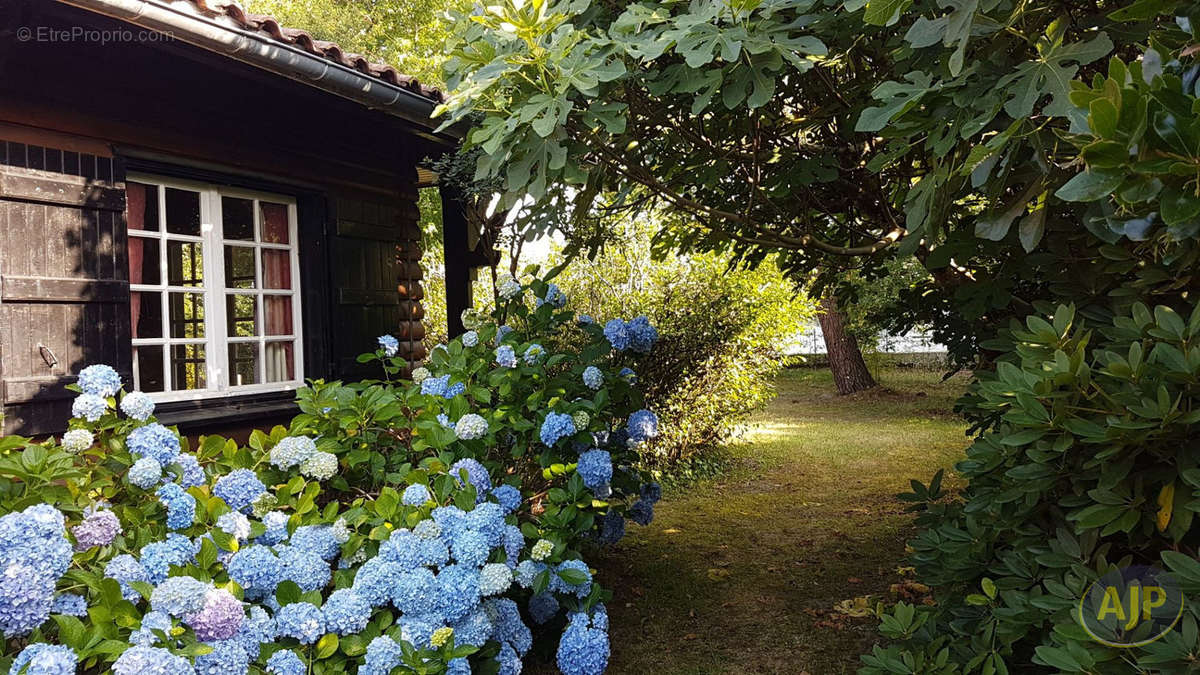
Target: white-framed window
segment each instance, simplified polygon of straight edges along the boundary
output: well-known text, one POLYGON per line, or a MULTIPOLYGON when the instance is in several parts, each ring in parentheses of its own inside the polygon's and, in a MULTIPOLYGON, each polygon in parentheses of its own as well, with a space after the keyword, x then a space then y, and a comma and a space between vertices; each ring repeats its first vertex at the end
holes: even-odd
POLYGON ((134 387, 162 401, 288 390, 303 384, 296 200, 286 196, 133 173, 127 177, 128 228, 134 387))

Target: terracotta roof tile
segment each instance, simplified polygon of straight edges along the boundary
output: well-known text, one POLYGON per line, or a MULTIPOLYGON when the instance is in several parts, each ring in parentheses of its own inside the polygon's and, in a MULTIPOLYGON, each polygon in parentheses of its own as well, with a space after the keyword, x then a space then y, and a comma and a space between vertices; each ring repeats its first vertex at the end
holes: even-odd
POLYGON ((271 16, 249 13, 235 0, 174 0, 173 6, 182 6, 210 18, 231 20, 238 27, 263 34, 278 42, 298 47, 309 53, 411 91, 436 102, 445 102, 444 94, 436 88, 421 84, 416 78, 402 73, 386 63, 371 62, 361 55, 347 52, 335 43, 316 39, 309 33, 303 30, 281 26, 277 19, 271 16))

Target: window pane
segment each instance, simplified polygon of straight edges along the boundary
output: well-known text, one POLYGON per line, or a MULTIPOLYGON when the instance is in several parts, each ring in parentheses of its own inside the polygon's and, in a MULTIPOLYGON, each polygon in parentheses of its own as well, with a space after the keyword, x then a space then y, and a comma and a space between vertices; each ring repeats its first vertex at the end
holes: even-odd
POLYGON ((256 296, 249 295, 227 294, 226 299, 226 308, 228 331, 229 337, 252 337, 259 334, 257 328, 257 305, 256 296))
POLYGON ((258 364, 258 343, 235 343, 228 346, 229 357, 230 379, 230 386, 241 386, 261 383, 258 364))
POLYGON ((169 294, 168 300, 169 310, 170 338, 203 338, 205 335, 203 294, 178 292, 169 294))
POLYGON ((143 392, 159 392, 164 391, 163 365, 163 346, 140 346, 134 348, 133 368, 135 384, 135 388, 143 392))
POLYGON ((265 249, 262 252, 263 280, 264 289, 292 289, 290 253, 288 251, 265 249))
POLYGON ((229 197, 221 197, 223 229, 225 239, 254 240, 253 200, 229 197))
POLYGON ((267 342, 266 347, 266 376, 267 382, 278 382, 295 380, 294 357, 293 342, 267 342))
POLYGON ((289 225, 286 205, 267 202, 260 202, 261 216, 261 241, 272 243, 289 243, 289 225))
POLYGON ((266 334, 274 336, 293 334, 292 301, 291 297, 285 296, 264 296, 264 310, 266 317, 266 334))
POLYGON ((136 236, 128 237, 130 273, 130 284, 136 284, 157 285, 161 283, 160 264, 160 240, 136 236))
POLYGON ((233 246, 225 246, 225 283, 227 288, 242 288, 246 289, 255 288, 256 284, 255 255, 255 249, 251 247, 233 246))
POLYGON ((166 217, 166 230, 170 233, 194 236, 200 236, 201 232, 200 215, 200 193, 193 191, 167 187, 165 191, 166 217))
MULTIPOLYGON (((144 338, 163 338, 162 303, 162 292, 132 291, 130 299, 132 334, 133 339, 144 338)), ((161 364, 159 370, 161 374, 161 364)))
POLYGON ((168 284, 175 286, 203 286, 203 251, 202 244, 167 240, 167 250, 168 284))
POLYGON ((172 387, 174 391, 201 389, 206 388, 206 370, 205 353, 203 345, 172 345, 170 349, 171 359, 172 387))
POLYGON ((128 216, 127 221, 129 230, 160 231, 159 214, 158 186, 128 181, 126 185, 127 205, 128 216))

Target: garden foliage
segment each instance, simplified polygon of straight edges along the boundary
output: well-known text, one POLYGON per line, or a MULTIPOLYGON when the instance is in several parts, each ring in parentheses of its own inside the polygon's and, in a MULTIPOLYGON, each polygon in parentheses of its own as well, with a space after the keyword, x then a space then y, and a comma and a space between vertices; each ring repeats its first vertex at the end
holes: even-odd
POLYGON ((394 337, 381 336, 379 350, 362 358, 382 362, 385 381, 350 385, 315 383, 299 395, 303 410, 291 427, 253 433, 246 446, 215 436, 201 438, 194 449, 173 430, 155 422, 153 400, 140 392, 123 393, 118 373, 100 364, 81 371, 69 432, 41 443, 13 436, 0 439, 0 628, 6 641, 0 670, 35 673, 335 673, 519 673, 528 653, 549 654, 567 675, 603 673, 610 651, 604 591, 582 558, 582 550, 621 538, 627 518, 647 525, 661 491, 632 468, 637 446, 657 434, 656 421, 623 371, 654 347, 655 331, 645 319, 578 322, 555 285, 535 280, 528 289, 513 281, 507 287, 507 301, 494 317, 471 316, 474 332, 436 351, 414 381, 402 380, 394 337), (561 332, 586 334, 584 351, 558 352, 561 332))

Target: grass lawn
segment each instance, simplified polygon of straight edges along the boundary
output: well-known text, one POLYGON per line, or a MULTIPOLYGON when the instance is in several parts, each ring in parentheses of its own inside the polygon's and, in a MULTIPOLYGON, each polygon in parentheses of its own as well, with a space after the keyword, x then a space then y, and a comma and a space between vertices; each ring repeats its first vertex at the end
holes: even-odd
POLYGON ((610 673, 778 673, 824 675, 855 672, 859 656, 875 637, 872 620, 833 611, 836 604, 862 596, 878 597, 900 580, 905 541, 912 533, 911 517, 893 495, 906 489, 910 476, 927 480, 939 467, 951 467, 965 448, 964 426, 950 409, 966 380, 958 377, 944 384, 936 372, 892 369, 879 372, 882 389, 848 397, 836 397, 828 370, 790 370, 779 379, 777 399, 751 422, 742 441, 734 447, 732 469, 718 479, 667 494, 651 527, 630 526, 628 537, 598 562, 601 582, 618 592, 610 606, 613 652, 610 673))

